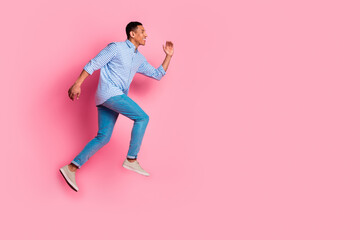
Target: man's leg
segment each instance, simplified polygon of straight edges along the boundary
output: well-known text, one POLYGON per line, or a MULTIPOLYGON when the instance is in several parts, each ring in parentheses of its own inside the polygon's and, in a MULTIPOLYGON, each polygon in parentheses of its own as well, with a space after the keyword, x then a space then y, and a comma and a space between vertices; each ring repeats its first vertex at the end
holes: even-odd
POLYGON ((127 159, 136 159, 142 142, 145 131, 149 121, 149 116, 130 98, 125 94, 121 94, 123 95, 118 95, 113 97, 109 99, 102 105, 129 118, 134 121, 133 127, 132 129, 129 150, 127 154, 127 159))
POLYGON ((98 131, 97 136, 88 143, 84 148, 74 159, 71 163, 79 168, 94 154, 101 148, 108 143, 111 137, 113 130, 115 124, 118 116, 118 113, 101 105, 97 106, 98 112, 98 131))
POLYGON ((78 191, 79 189, 76 183, 75 173, 77 169, 81 167, 91 156, 103 146, 109 142, 116 120, 118 116, 118 113, 106 108, 105 106, 98 106, 98 132, 96 137, 90 141, 80 153, 75 158, 69 165, 65 165, 64 167, 60 168, 60 172, 66 181, 73 190, 78 191))

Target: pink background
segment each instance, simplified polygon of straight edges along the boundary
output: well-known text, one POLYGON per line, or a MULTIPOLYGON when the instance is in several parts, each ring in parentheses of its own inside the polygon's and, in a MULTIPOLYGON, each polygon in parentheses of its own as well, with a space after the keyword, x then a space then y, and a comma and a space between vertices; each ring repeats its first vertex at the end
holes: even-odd
POLYGON ((1 224, 0 239, 11 239, 260 239, 289 240, 302 239, 360 239, 359 222, 359 148, 360 140, 359 87, 360 42, 358 1, 203 1, 68 1, 35 1, 3 2, 0 12, 1 27, 0 62, 2 76, 1 113, 1 224), (128 94, 151 116, 138 159, 151 174, 148 179, 120 167, 127 153, 132 121, 120 115, 110 142, 93 156, 77 173, 78 194, 67 186, 58 169, 71 161, 97 133, 97 115, 94 98, 100 70, 85 80, 79 101, 71 102, 66 92, 77 78, 85 64, 110 42, 126 40, 125 27, 129 21, 141 21, 149 36, 146 45, 139 48, 152 65, 159 67, 165 55, 161 47, 167 40, 173 41, 175 50, 167 74, 160 82, 136 74, 128 94))

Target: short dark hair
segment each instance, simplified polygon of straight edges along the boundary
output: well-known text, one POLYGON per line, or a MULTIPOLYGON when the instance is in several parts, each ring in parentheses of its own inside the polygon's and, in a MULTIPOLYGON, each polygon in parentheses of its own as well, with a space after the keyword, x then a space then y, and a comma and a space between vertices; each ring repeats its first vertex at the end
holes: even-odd
POLYGON ((127 24, 126 29, 127 39, 130 39, 130 31, 136 31, 138 25, 142 25, 142 23, 134 21, 135 22, 131 22, 127 24))

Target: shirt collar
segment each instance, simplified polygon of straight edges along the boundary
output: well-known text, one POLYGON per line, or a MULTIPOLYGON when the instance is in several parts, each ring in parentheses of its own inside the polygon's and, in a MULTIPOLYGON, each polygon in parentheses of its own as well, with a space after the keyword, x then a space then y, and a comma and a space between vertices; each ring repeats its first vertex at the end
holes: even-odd
MULTIPOLYGON (((126 42, 129 48, 135 49, 135 45, 129 40, 128 39, 124 42, 126 42)), ((138 49, 134 50, 135 53, 139 52, 138 51, 138 49)))

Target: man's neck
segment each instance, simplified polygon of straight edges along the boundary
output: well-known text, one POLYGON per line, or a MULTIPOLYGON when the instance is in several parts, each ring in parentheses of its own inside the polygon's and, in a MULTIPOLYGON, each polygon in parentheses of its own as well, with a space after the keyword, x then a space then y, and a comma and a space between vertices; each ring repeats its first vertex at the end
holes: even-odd
POLYGON ((137 49, 139 45, 140 44, 138 44, 132 39, 128 40, 133 43, 135 47, 135 50, 137 50, 137 49))

